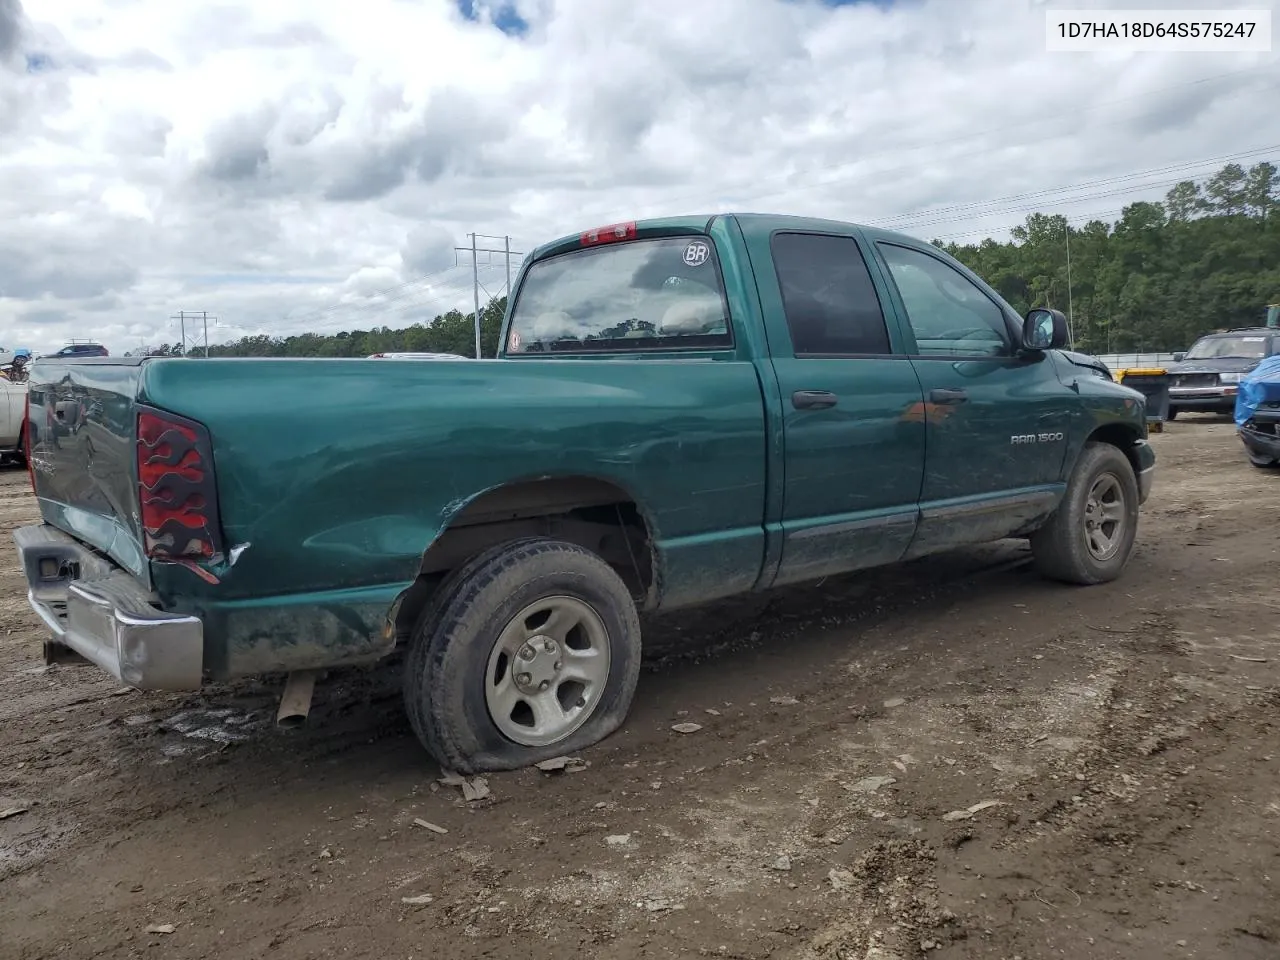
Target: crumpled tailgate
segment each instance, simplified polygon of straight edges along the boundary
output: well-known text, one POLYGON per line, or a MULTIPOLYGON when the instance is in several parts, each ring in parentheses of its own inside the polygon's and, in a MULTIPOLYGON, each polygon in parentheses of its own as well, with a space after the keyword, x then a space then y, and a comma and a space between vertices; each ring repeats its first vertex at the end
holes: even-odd
POLYGON ((143 551, 137 488, 135 401, 145 358, 98 358, 60 361, 42 358, 32 364, 29 382, 29 430, 32 475, 43 520, 105 554, 148 586, 150 578, 143 551))

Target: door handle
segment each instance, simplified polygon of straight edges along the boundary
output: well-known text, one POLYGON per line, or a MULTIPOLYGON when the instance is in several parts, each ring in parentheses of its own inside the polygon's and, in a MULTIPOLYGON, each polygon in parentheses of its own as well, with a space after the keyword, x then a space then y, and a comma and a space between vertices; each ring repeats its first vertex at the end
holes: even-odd
POLYGON ((950 389, 941 388, 931 390, 929 394, 929 401, 936 404, 956 404, 966 402, 968 398, 967 393, 964 389, 950 389))
POLYGON ((838 401, 836 395, 828 391, 812 390, 797 390, 792 395, 792 404, 794 408, 799 410, 808 409, 823 409, 836 406, 838 401))

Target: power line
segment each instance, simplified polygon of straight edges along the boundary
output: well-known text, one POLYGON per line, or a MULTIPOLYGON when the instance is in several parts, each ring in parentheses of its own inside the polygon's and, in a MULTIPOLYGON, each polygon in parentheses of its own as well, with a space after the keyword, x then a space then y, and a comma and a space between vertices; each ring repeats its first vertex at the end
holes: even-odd
MULTIPOLYGON (((204 354, 207 358, 209 345, 208 336, 208 322, 210 318, 207 311, 202 311, 198 313, 193 312, 179 311, 179 314, 171 315, 170 320, 177 320, 180 325, 181 347, 183 357, 188 354, 186 332, 186 322, 189 320, 193 322, 200 321, 203 327, 204 354)), ((218 318, 214 317, 215 325, 218 318)))
POLYGON ((466 252, 471 254, 473 277, 475 358, 480 359, 482 355, 481 346, 481 323, 480 292, 482 288, 479 278, 479 264, 478 257, 480 253, 504 255, 506 272, 506 286, 510 287, 512 255, 523 258, 524 254, 512 250, 509 236, 500 237, 471 233, 471 247, 455 247, 455 255, 466 252), (502 249, 478 247, 478 240, 482 238, 492 240, 502 240, 504 244, 502 249))

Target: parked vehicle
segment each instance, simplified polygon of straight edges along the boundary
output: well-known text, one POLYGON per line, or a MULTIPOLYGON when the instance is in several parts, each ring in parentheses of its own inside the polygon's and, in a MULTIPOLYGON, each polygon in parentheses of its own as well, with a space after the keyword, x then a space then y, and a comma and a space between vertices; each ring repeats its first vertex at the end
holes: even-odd
POLYGON ((1239 435, 1251 463, 1260 468, 1280 467, 1280 354, 1262 361, 1241 380, 1234 415, 1239 435))
POLYGON ((1280 330, 1267 327, 1239 329, 1207 335, 1198 339, 1187 352, 1174 354, 1175 363, 1166 368, 1170 378, 1168 419, 1174 420, 1180 412, 1205 412, 1230 414, 1234 411, 1240 379, 1267 357, 1280 353, 1280 330))
POLYGON ((613 225, 545 244, 522 265, 494 361, 388 364, 373 375, 364 360, 209 360, 196 365, 163 358, 35 362, 31 393, 33 475, 44 522, 14 532, 35 607, 61 643, 136 688, 194 689, 205 680, 373 662, 405 644, 404 697, 414 731, 440 764, 461 772, 510 769, 587 747, 623 723, 638 679, 641 639, 637 610, 670 610, 1008 537, 1027 537, 1043 574, 1075 585, 1112 581, 1126 566, 1154 473, 1141 396, 1064 352, 1066 320, 1058 311, 1034 310, 1022 319, 988 285, 936 247, 899 234, 830 221, 759 215, 716 215, 613 225), (77 434, 58 426, 58 404, 89 399, 77 434))
POLYGON ((108 350, 100 344, 92 341, 79 341, 73 340, 56 352, 53 356, 64 358, 95 357, 105 357, 109 356, 108 350))
POLYGON ((371 354, 367 359, 415 360, 455 360, 472 359, 455 354, 424 352, 386 352, 371 354))
POLYGON ((22 461, 24 457, 24 428, 26 412, 27 383, 21 380, 15 381, 0 376, 0 460, 11 461, 22 461))

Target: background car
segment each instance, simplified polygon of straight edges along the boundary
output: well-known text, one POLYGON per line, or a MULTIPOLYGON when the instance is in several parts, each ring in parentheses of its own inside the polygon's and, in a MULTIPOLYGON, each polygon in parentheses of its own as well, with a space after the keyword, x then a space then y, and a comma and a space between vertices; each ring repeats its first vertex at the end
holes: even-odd
POLYGON ((368 359, 422 360, 466 360, 471 358, 449 353, 417 352, 386 352, 369 355, 368 359))
POLYGON ((110 354, 105 347, 95 342, 83 341, 72 341, 51 356, 63 358, 96 357, 106 357, 110 354))
POLYGON ((1238 385, 1242 376, 1254 369, 1264 358, 1280 353, 1280 330, 1266 327, 1238 329, 1207 335, 1198 339, 1187 352, 1174 354, 1175 363, 1166 368, 1170 378, 1168 419, 1172 420, 1181 412, 1210 412, 1229 415, 1234 411, 1238 385))

